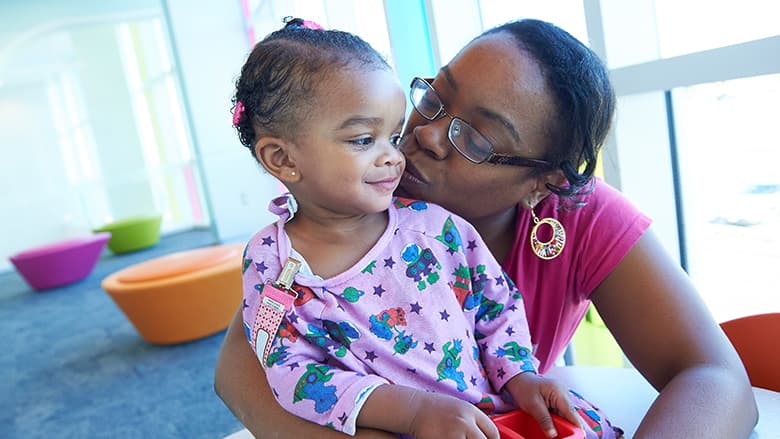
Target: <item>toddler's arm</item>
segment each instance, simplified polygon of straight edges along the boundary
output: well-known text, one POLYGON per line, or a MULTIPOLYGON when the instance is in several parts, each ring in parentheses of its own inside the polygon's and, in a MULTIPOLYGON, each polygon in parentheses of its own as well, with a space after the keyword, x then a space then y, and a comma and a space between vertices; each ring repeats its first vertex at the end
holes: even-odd
MULTIPOLYGON (((344 369, 328 364, 329 353, 310 342, 310 337, 323 339, 325 331, 310 324, 307 334, 298 333, 288 320, 284 320, 276 337, 266 364, 266 377, 274 395, 281 406, 297 416, 351 435, 355 434, 357 416, 369 396, 377 387, 388 382, 379 376, 344 369)), ((352 355, 348 351, 344 355, 352 355)))
POLYGON ((442 439, 452 437, 486 437, 490 439, 499 439, 498 430, 489 417, 472 404, 450 396, 423 391, 400 385, 382 385, 374 390, 364 405, 357 419, 357 425, 409 435, 419 439, 442 439))

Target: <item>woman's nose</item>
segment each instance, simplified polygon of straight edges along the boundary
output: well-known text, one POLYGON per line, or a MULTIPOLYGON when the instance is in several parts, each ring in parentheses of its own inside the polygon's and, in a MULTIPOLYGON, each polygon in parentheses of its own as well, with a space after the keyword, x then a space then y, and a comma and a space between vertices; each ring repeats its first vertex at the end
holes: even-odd
POLYGON ((418 116, 410 119, 409 124, 408 135, 413 137, 404 142, 404 145, 410 145, 403 150, 408 154, 408 148, 413 146, 409 144, 414 143, 421 150, 430 156, 438 160, 443 160, 449 155, 451 148, 447 133, 450 121, 449 117, 440 117, 433 121, 426 120, 418 116))

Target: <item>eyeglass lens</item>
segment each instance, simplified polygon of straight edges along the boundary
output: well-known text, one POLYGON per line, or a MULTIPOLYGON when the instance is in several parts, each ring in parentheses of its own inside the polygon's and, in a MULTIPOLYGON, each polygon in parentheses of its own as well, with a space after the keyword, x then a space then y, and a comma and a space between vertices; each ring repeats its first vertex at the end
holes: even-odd
MULTIPOLYGON (((490 154, 492 146, 480 133, 461 119, 450 116, 451 120, 448 132, 448 138, 456 149, 469 160, 479 163, 485 160, 490 154)), ((413 82, 410 95, 413 106, 422 116, 429 120, 434 120, 442 113, 447 114, 443 108, 443 104, 433 88, 426 82, 421 79, 417 79, 413 82)))

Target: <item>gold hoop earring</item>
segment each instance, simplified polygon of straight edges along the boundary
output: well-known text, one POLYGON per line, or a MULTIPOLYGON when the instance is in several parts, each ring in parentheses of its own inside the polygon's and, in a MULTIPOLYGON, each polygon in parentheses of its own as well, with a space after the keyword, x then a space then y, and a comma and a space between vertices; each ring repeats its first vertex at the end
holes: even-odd
POLYGON ((530 243, 532 251, 541 259, 550 260, 555 258, 560 255, 565 245, 566 239, 565 231, 561 223, 555 219, 550 217, 546 218, 540 220, 535 214, 533 208, 530 208, 534 224, 530 234, 530 243), (549 225, 552 229, 552 236, 547 242, 541 242, 537 236, 538 228, 544 224, 549 225))

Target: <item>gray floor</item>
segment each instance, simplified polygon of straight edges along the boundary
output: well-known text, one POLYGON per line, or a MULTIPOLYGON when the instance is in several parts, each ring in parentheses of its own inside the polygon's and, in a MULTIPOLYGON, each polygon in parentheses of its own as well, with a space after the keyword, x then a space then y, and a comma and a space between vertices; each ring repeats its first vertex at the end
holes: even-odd
POLYGON ((34 292, 16 272, 0 273, 0 326, 4 340, 0 346, 0 438, 221 438, 242 427, 213 392, 213 370, 224 332, 193 342, 172 346, 156 346, 145 342, 100 286, 100 281, 107 275, 127 266, 171 252, 208 245, 214 241, 209 231, 192 231, 164 237, 156 247, 125 255, 105 253, 90 276, 75 284, 43 292, 34 292))

